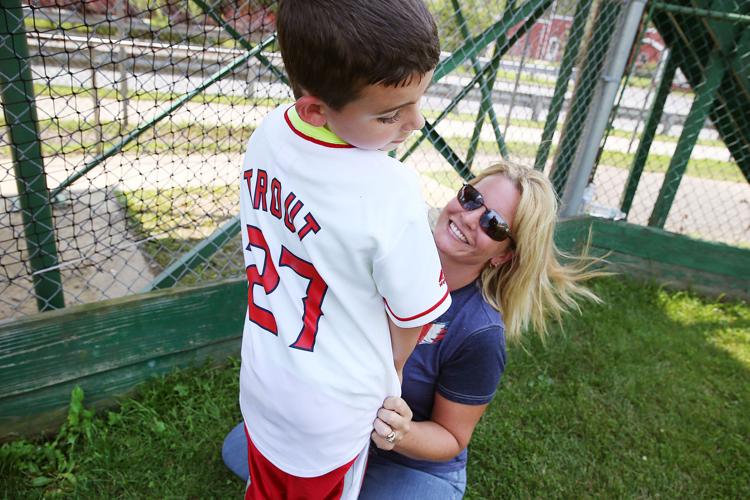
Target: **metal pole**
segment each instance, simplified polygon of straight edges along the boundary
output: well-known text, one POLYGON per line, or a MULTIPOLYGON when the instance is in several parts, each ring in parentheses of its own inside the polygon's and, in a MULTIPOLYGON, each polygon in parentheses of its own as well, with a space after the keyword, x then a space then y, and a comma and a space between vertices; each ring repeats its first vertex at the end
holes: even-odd
POLYGON ((565 50, 562 59, 559 73, 550 105, 535 162, 535 169, 544 171, 561 110, 565 100, 565 96, 585 30, 585 26, 591 9, 592 0, 580 0, 577 5, 565 50))
POLYGON ((0 15, 0 95, 2 99, 4 117, 8 128, 16 182, 21 207, 30 268, 38 309, 44 311, 64 307, 63 289, 58 264, 58 259, 51 207, 41 147, 28 48, 26 38, 21 0, 4 0, 0 15))
POLYGON ((225 67, 217 71, 197 87, 182 97, 178 99, 170 106, 145 124, 132 131, 117 144, 98 156, 79 170, 75 172, 67 178, 51 193, 52 200, 62 191, 107 159, 121 151, 124 147, 154 126, 161 120, 170 115, 187 102, 210 86, 219 81, 252 58, 276 40, 275 33, 248 52, 225 67))
POLYGON ((654 138, 663 113, 665 103, 670 92, 672 83, 677 67, 676 61, 671 52, 667 56, 662 76, 648 117, 640 140, 628 178, 621 203, 621 211, 627 215, 631 209, 633 200, 654 138))
MULTIPOLYGON (((118 88, 119 96, 121 103, 121 113, 119 131, 121 136, 127 130, 129 123, 129 87, 128 64, 123 42, 129 34, 122 23, 118 22, 118 26, 117 30, 118 36, 118 60, 116 64, 115 75, 119 72, 120 78, 120 84, 118 88)), ((119 1, 120 19, 126 19, 127 15, 127 7, 126 0, 119 1)))
POLYGON ((570 217, 578 214, 584 190, 588 182, 598 151, 601 140, 605 132, 608 121, 631 49, 634 40, 638 31, 641 18, 646 4, 646 0, 630 0, 623 15, 624 19, 617 32, 617 43, 613 50, 605 71, 601 78, 601 87, 597 97, 592 103, 593 115, 589 132, 584 138, 580 154, 580 161, 576 161, 572 168, 571 173, 561 200, 561 216, 570 217))
MULTIPOLYGON (((510 38, 506 39, 480 73, 474 76, 450 102, 441 112, 439 116, 431 123, 427 122, 421 134, 401 157, 402 162, 418 148, 422 141, 426 138, 435 145, 440 141, 444 142, 434 129, 478 83, 482 77, 487 75, 491 72, 496 72, 499 61, 505 54, 533 25, 553 0, 541 0, 536 7, 510 38)), ((438 75, 440 70, 440 78, 456 67, 452 64, 461 64, 452 56, 438 64, 433 76, 433 82, 439 81, 434 75, 438 75)), ((527 2, 509 17, 507 30, 514 26, 517 12, 526 8, 531 2, 527 2)), ((463 54, 466 49, 462 47, 453 54, 463 54)), ((461 170, 465 167, 461 161, 461 170)), ((466 45, 471 45, 476 42, 471 42, 466 45)), ((462 172, 457 167, 456 171, 462 172)), ((470 179, 471 176, 463 178, 470 179)))
POLYGON ((575 80, 575 86, 550 173, 550 179, 558 195, 562 196, 573 165, 579 162, 583 139, 590 135, 593 110, 592 103, 599 88, 601 78, 605 70, 606 59, 612 47, 614 34, 621 19, 622 5, 623 0, 600 0, 592 25, 597 27, 591 30, 585 44, 583 61, 575 80))
POLYGON ((713 107, 717 91, 726 72, 726 66, 724 58, 719 50, 714 50, 704 72, 704 80, 695 90, 695 97, 689 113, 683 126, 683 130, 677 144, 654 207, 648 222, 649 226, 663 228, 685 171, 691 154, 705 121, 713 107))
POLYGON ((95 150, 97 154, 101 154, 103 141, 102 125, 101 120, 101 104, 98 91, 97 62, 96 52, 94 47, 89 39, 87 45, 89 60, 89 64, 91 71, 91 87, 93 103, 93 114, 96 142, 95 150))

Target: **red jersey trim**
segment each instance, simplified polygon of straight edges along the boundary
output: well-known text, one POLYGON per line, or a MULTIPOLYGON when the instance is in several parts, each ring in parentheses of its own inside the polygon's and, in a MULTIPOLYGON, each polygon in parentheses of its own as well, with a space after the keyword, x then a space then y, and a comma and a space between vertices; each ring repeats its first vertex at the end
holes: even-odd
POLYGON ((426 315, 430 313, 440 306, 446 299, 449 295, 449 291, 446 291, 445 295, 434 305, 430 308, 416 315, 409 317, 400 317, 394 313, 390 307, 385 299, 384 300, 386 306, 391 315, 395 318, 400 321, 405 322, 417 319, 426 315))
POLYGON ((295 128, 288 116, 288 108, 284 113, 284 117, 286 122, 291 130, 300 137, 306 140, 325 147, 336 148, 353 148, 354 146, 347 144, 338 144, 320 140, 310 136, 302 132, 295 128))

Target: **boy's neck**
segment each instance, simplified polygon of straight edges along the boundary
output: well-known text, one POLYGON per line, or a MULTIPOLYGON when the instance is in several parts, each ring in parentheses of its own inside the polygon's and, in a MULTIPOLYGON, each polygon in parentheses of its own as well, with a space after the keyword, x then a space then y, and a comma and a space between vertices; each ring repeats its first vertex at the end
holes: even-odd
POLYGON ((326 126, 319 127, 311 124, 302 119, 296 110, 295 106, 291 106, 286 112, 288 118, 294 128, 300 132, 319 141, 331 144, 344 145, 349 145, 326 126))

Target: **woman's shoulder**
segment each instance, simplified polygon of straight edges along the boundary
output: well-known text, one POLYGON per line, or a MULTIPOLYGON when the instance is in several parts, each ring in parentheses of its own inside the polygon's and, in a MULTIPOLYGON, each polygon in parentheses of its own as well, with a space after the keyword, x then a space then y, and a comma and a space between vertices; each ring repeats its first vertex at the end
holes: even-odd
POLYGON ((487 303, 483 296, 480 284, 478 282, 474 282, 452 293, 453 307, 455 314, 455 320, 467 325, 473 325, 477 328, 490 327, 498 327, 504 330, 504 326, 502 314, 487 303))
POLYGON ((450 323, 450 328, 454 331, 453 338, 461 343, 473 338, 472 342, 479 340, 490 345, 498 345, 504 349, 505 344, 504 325, 501 313, 496 310, 485 301, 482 295, 481 288, 476 284, 472 284, 451 294, 453 301, 451 307, 453 314, 450 323))

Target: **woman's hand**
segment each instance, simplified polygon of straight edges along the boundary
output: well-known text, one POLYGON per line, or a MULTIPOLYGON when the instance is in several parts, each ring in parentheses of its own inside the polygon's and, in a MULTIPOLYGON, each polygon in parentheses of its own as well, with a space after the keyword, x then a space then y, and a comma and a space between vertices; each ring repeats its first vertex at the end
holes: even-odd
POLYGON ((382 407, 377 411, 377 417, 374 422, 374 430, 371 435, 373 441, 378 448, 387 451, 393 450, 397 445, 408 433, 410 429, 411 420, 413 416, 412 411, 404 400, 398 397, 389 397, 385 399, 382 407))

